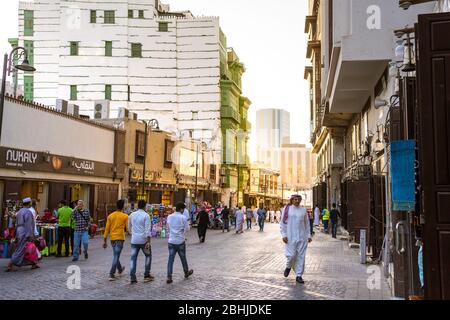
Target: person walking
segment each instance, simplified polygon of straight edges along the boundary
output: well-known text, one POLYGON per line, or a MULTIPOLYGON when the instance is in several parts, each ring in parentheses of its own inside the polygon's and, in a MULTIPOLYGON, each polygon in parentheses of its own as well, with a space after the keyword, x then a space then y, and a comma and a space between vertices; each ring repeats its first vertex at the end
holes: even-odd
POLYGON ((253 209, 253 214, 255 221, 255 226, 256 226, 260 225, 258 223, 258 215, 257 213, 259 208, 257 207, 255 207, 254 211, 253 209))
POLYGON ((112 281, 116 280, 115 275, 117 269, 119 275, 122 274, 125 269, 125 267, 121 265, 120 260, 120 256, 124 245, 125 239, 125 233, 128 229, 128 223, 129 215, 124 212, 125 200, 118 200, 116 205, 117 209, 107 217, 107 221, 104 233, 104 241, 103 248, 106 249, 107 247, 107 240, 109 236, 111 242, 111 246, 113 250, 113 257, 112 264, 109 275, 109 280, 112 281))
POLYGON ((138 203, 138 210, 132 213, 128 218, 128 228, 132 235, 131 242, 130 278, 130 284, 136 284, 137 282, 136 274, 137 262, 137 257, 141 249, 145 257, 144 282, 149 282, 154 280, 154 277, 150 274, 152 257, 151 248, 151 222, 150 217, 145 210, 147 204, 145 200, 140 200, 138 203))
POLYGON ((251 209, 249 208, 248 208, 245 213, 246 217, 247 230, 251 230, 252 228, 252 221, 253 213, 251 209))
POLYGON ((267 213, 266 209, 264 209, 264 207, 262 203, 261 203, 257 212, 258 217, 258 221, 260 229, 259 231, 263 232, 264 230, 264 225, 267 213))
POLYGON ((285 250, 285 254, 287 259, 286 268, 283 275, 287 278, 292 270, 295 265, 296 281, 301 284, 304 284, 303 276, 305 265, 305 258, 308 245, 312 240, 311 236, 308 216, 306 208, 300 206, 302 199, 301 195, 293 195, 291 199, 290 204, 285 207, 282 213, 282 220, 280 226, 280 230, 283 241, 286 245, 285 250))
POLYGON ((169 233, 168 246, 169 254, 167 270, 167 284, 173 283, 172 277, 174 260, 177 253, 180 257, 186 280, 190 275, 192 275, 194 271, 189 269, 187 260, 186 255, 186 233, 190 230, 189 223, 189 218, 186 218, 182 213, 186 207, 184 203, 178 203, 176 206, 176 212, 168 216, 167 220, 167 224, 169 229, 169 233))
POLYGON ((339 210, 337 210, 336 202, 332 204, 332 209, 330 213, 330 219, 332 231, 332 236, 333 238, 337 238, 337 232, 338 220, 341 216, 339 210))
POLYGON ((31 244, 35 237, 35 221, 32 213, 30 209, 32 200, 29 197, 22 200, 23 206, 16 215, 16 232, 17 246, 7 267, 7 272, 15 271, 14 266, 20 267, 28 265, 32 265, 31 269, 40 268, 37 264, 38 258, 35 245, 31 244))
POLYGON ((236 234, 244 233, 243 232, 244 216, 243 209, 245 209, 245 207, 241 208, 242 207, 237 207, 236 214, 236 234))
POLYGON ((199 220, 197 228, 199 239, 200 243, 204 243, 206 238, 206 234, 207 228, 209 224, 209 216, 206 210, 205 206, 201 206, 200 209, 201 210, 199 214, 198 220, 199 220))
POLYGON ((279 224, 281 220, 281 211, 279 208, 276 212, 276 223, 279 224))
POLYGON ((89 210, 84 208, 84 202, 80 199, 72 213, 71 218, 74 222, 75 227, 74 234, 74 246, 73 257, 72 261, 78 261, 81 248, 81 243, 83 244, 84 250, 84 255, 85 259, 88 259, 88 254, 89 236, 88 232, 90 223, 90 215, 89 210))
POLYGON ((314 225, 315 227, 319 227, 320 223, 320 210, 317 204, 316 205, 314 211, 314 225))
POLYGON ((309 218, 310 231, 311 235, 315 235, 314 228, 314 215, 311 209, 307 209, 308 218, 309 218))
POLYGON ((324 231, 327 235, 329 232, 329 225, 330 213, 328 209, 326 208, 324 208, 322 214, 322 219, 324 226, 324 231))
POLYGON ((225 232, 226 229, 228 233, 229 231, 230 233, 229 216, 230 212, 227 206, 225 206, 221 213, 222 214, 223 224, 222 232, 225 232))
MULTIPOLYGON (((56 257, 61 257, 62 246, 63 240, 65 247, 65 255, 67 258, 70 254, 69 246, 71 234, 71 225, 72 221, 71 218, 73 210, 68 206, 66 200, 61 200, 59 204, 60 206, 57 212, 58 224, 58 237, 57 252, 56 257)), ((73 246, 72 251, 73 253, 73 246)))

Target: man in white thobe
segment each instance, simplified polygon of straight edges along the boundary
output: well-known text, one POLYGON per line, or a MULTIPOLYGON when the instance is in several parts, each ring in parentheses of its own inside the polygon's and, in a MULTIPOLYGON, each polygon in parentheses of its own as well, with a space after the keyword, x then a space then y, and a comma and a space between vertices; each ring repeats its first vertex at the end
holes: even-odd
POLYGON ((302 276, 303 276, 305 263, 305 257, 308 244, 312 241, 310 229, 309 219, 306 208, 300 206, 302 199, 300 195, 293 195, 291 199, 291 204, 287 206, 283 209, 280 227, 281 234, 283 238, 283 241, 286 245, 285 254, 287 258, 286 268, 284 274, 285 278, 289 276, 291 269, 295 267, 296 277, 296 281, 302 285, 304 282, 302 276))
POLYGON ((257 211, 258 213, 258 207, 256 207, 253 212, 253 213, 255 220, 255 226, 258 226, 258 216, 257 211))
POLYGON ((320 220, 320 210, 316 204, 316 206, 314 210, 314 226, 319 226, 320 220))

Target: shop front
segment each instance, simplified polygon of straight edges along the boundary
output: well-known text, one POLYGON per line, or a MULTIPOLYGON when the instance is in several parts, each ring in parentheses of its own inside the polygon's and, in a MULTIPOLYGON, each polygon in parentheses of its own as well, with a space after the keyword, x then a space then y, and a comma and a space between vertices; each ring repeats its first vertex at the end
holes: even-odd
MULTIPOLYGON (((5 213, 5 208, 14 204, 20 207, 20 201, 26 196, 36 200, 38 212, 42 214, 48 208, 51 212, 58 208, 58 204, 61 200, 65 200, 69 203, 79 200, 83 200, 90 211, 94 221, 101 225, 105 220, 108 213, 115 208, 115 204, 118 198, 119 180, 113 180, 114 172, 114 165, 110 164, 41 152, 3 147, 0 147, 0 184, 1 212, 5 213)), ((5 226, 4 219, 2 219, 2 230, 5 226)))

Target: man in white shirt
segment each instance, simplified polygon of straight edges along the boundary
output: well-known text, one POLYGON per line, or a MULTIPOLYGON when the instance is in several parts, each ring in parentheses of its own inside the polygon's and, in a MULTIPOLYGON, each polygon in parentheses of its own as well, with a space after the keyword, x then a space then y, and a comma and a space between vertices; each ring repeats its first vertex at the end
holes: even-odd
POLYGON ((308 244, 312 241, 310 230, 309 219, 306 208, 299 206, 303 198, 299 195, 293 195, 290 204, 283 209, 280 227, 280 229, 283 241, 286 245, 285 253, 287 260, 286 268, 284 273, 284 277, 288 277, 291 270, 295 265, 296 277, 296 281, 301 284, 305 283, 302 278, 304 270, 306 252, 308 244))
POLYGON ((145 210, 146 206, 146 201, 141 199, 138 203, 138 210, 130 214, 128 221, 128 228, 132 235, 131 242, 131 257, 130 270, 131 284, 137 283, 136 274, 136 269, 137 257, 140 250, 145 254, 145 263, 144 282, 154 281, 154 277, 150 274, 152 253, 151 255, 151 223, 149 215, 145 210))
POLYGON ((186 207, 183 212, 183 217, 184 215, 187 219, 189 223, 190 217, 190 215, 188 210, 187 209, 186 207))
POLYGON ((37 222, 37 216, 38 216, 36 208, 37 204, 37 201, 34 199, 32 199, 32 206, 28 209, 32 212, 35 224, 34 234, 35 236, 39 236, 40 235, 37 229, 36 220, 37 222))
POLYGON ((173 282, 172 277, 174 260, 177 253, 180 257, 185 275, 185 279, 186 278, 193 274, 193 270, 189 270, 187 261, 186 256, 186 234, 189 230, 189 224, 188 219, 183 213, 186 207, 184 203, 180 203, 176 205, 176 212, 168 216, 167 220, 167 224, 169 228, 169 235, 168 244, 169 254, 167 272, 167 283, 169 284, 173 282))

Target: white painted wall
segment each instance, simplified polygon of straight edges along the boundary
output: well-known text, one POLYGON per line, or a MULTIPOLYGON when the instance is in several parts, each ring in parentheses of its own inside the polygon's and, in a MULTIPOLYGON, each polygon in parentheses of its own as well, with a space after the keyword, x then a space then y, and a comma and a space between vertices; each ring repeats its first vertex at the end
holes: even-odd
POLYGON ((431 2, 412 6, 407 10, 400 9, 397 1, 375 0, 335 0, 333 11, 333 42, 335 46, 342 46, 343 61, 388 60, 395 58, 394 50, 395 46, 393 31, 408 26, 412 27, 417 20, 418 13, 419 14, 432 12, 435 4, 431 2), (369 29, 373 17, 377 20, 379 15, 379 28, 369 29), (375 11, 379 9, 379 14, 375 11))
POLYGON ((70 85, 78 85, 78 100, 73 102, 79 105, 82 114, 92 114, 94 101, 104 99, 105 84, 112 85, 111 115, 115 117, 118 107, 125 107, 138 114, 141 119, 159 119, 161 129, 169 131, 184 130, 195 130, 195 137, 210 141, 215 128, 220 127, 220 95, 219 20, 215 17, 184 18, 168 17, 158 17, 154 7, 154 1, 142 0, 107 0, 85 1, 35 0, 34 3, 19 3, 19 44, 23 44, 23 40, 34 40, 35 52, 35 101, 52 106, 57 98, 69 100, 70 96, 70 85), (23 37, 23 9, 34 10, 34 37, 23 37), (115 24, 103 24, 103 10, 115 10, 115 24), (142 58, 131 58, 131 43, 142 43, 142 58), (79 56, 70 56, 69 41, 80 41, 79 56), (113 41, 113 57, 104 57, 105 41, 113 41), (158 32, 158 21, 165 21, 169 23, 169 32, 158 32), (90 10, 97 10, 97 24, 90 23, 90 10), (192 121, 192 111, 198 111, 198 121, 192 121), (128 18, 128 9, 134 10, 135 19, 128 18), (136 18, 139 10, 144 10, 144 19, 136 18), (127 101, 129 84, 131 88, 131 101, 127 101))
POLYGON ((42 152, 43 151, 48 151, 53 154, 64 156, 72 156, 78 158, 108 163, 113 163, 114 159, 114 131, 96 126, 83 121, 77 120, 55 113, 44 111, 42 109, 23 104, 19 104, 6 98, 4 111, 0 145, 6 147, 42 152))

